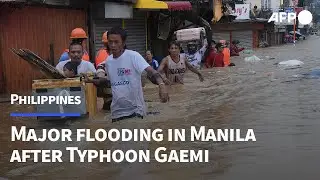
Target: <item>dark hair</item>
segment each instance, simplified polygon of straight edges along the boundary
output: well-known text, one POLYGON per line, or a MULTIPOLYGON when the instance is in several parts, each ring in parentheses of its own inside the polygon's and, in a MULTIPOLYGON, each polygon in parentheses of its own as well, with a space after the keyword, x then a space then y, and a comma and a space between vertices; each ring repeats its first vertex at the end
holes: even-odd
POLYGON ((180 44, 179 43, 175 41, 171 41, 168 46, 168 48, 169 50, 172 45, 176 45, 177 46, 181 49, 180 44))
POLYGON ((153 55, 153 54, 152 50, 146 50, 146 53, 149 52, 153 55))
POLYGON ((77 41, 72 41, 69 46, 69 51, 71 48, 71 46, 80 45, 82 48, 83 51, 83 47, 81 43, 77 41))
POLYGON ((77 70, 78 64, 76 62, 70 61, 68 62, 64 65, 64 69, 65 68, 70 71, 73 71, 76 76, 77 74, 77 70))
POLYGON ((78 43, 82 44, 82 42, 86 39, 82 38, 75 38, 77 39, 72 39, 71 43, 78 43))
POLYGON ((125 42, 127 38, 127 34, 126 30, 122 29, 124 28, 118 27, 115 27, 111 28, 107 33, 107 37, 112 34, 119 35, 121 36, 123 42, 125 42))
POLYGON ((217 43, 215 47, 217 49, 223 47, 223 44, 221 43, 217 43))
POLYGON ((239 40, 234 40, 233 39, 232 44, 239 44, 240 43, 239 40))

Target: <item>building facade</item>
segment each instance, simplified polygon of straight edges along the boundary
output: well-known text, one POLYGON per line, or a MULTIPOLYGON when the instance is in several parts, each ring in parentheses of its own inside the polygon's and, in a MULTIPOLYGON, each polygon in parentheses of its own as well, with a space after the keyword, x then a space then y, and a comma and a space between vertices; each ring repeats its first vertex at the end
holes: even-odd
POLYGON ((0 85, 1 93, 14 93, 26 91, 31 89, 32 80, 44 78, 38 69, 33 69, 29 64, 13 53, 10 49, 13 48, 17 49, 24 48, 31 50, 52 65, 56 65, 60 56, 68 46, 69 42, 70 32, 76 27, 82 27, 83 29, 87 29, 87 17, 85 8, 73 8, 64 4, 60 4, 56 1, 45 1, 49 4, 31 4, 26 1, 20 1, 18 2, 1 2, 0 31, 0 85))
POLYGON ((96 52, 103 46, 102 41, 102 34, 106 31, 115 26, 119 26, 124 28, 128 31, 127 47, 144 55, 145 51, 150 48, 150 27, 148 23, 150 12, 159 13, 162 11, 171 11, 188 9, 192 9, 190 2, 184 1, 167 2, 152 0, 121 0, 117 1, 97 0, 92 1, 82 0, 56 0, 36 1, 18 0, 20 1, 0 2, 0 21, 1 25, 0 32, 0 93, 14 93, 31 91, 32 80, 45 78, 38 69, 34 69, 26 62, 12 52, 9 48, 26 48, 34 52, 49 63, 54 66, 58 63, 59 58, 65 49, 67 49, 70 42, 70 32, 75 28, 79 27, 84 29, 89 35, 88 47, 90 55, 90 60, 94 62, 96 52))

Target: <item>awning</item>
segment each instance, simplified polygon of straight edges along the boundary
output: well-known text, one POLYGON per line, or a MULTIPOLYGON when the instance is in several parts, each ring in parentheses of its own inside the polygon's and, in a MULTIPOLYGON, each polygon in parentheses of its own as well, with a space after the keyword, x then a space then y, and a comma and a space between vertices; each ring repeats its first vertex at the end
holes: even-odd
POLYGON ((173 11, 178 10, 182 11, 187 10, 192 10, 192 6, 190 2, 188 1, 166 1, 148 0, 137 0, 137 2, 134 7, 140 9, 167 9, 173 11))

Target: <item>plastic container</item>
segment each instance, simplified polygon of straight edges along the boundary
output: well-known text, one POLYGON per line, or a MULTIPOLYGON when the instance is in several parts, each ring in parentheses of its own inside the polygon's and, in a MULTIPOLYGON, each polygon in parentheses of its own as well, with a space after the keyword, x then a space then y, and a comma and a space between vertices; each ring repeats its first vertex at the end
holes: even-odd
POLYGON ((205 29, 203 28, 191 28, 189 29, 185 29, 179 30, 175 32, 177 42, 178 41, 188 41, 199 40, 203 39, 203 38, 205 35, 205 29))

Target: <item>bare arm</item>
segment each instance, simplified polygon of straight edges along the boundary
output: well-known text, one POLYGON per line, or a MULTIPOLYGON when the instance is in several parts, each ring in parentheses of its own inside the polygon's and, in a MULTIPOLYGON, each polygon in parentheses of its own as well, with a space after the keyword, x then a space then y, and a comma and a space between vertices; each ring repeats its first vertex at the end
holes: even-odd
POLYGON ((147 73, 148 79, 153 83, 159 85, 159 95, 162 102, 166 102, 169 101, 169 96, 164 82, 159 72, 155 70, 150 66, 145 69, 145 70, 147 73))
POLYGON ((201 73, 187 61, 185 61, 187 68, 191 71, 198 75, 199 78, 202 83, 204 79, 201 73))
POLYGON ((145 71, 147 72, 147 76, 150 81, 154 84, 155 84, 159 85, 164 83, 164 82, 159 72, 155 70, 150 66, 146 68, 145 71))
POLYGON ((187 61, 185 61, 187 68, 193 72, 194 73, 198 75, 201 75, 201 73, 193 66, 187 61))
POLYGON ((165 77, 164 69, 167 67, 168 67, 168 60, 169 59, 165 58, 161 61, 161 63, 157 71, 158 71, 163 78, 165 77))
POLYGON ((110 88, 111 87, 111 83, 110 82, 107 78, 100 77, 97 79, 92 79, 91 81, 97 86, 104 86, 110 88))
POLYGON ((165 69, 166 67, 167 69, 168 65, 168 60, 169 59, 165 58, 161 61, 161 63, 157 71, 160 75, 162 79, 166 85, 170 85, 172 83, 166 78, 165 69))
POLYGON ((84 81, 87 83, 92 83, 96 85, 97 86, 104 86, 109 88, 111 87, 111 83, 110 82, 107 78, 103 77, 99 77, 95 79, 89 79, 87 75, 85 74, 81 74, 82 77, 84 77, 84 81))

